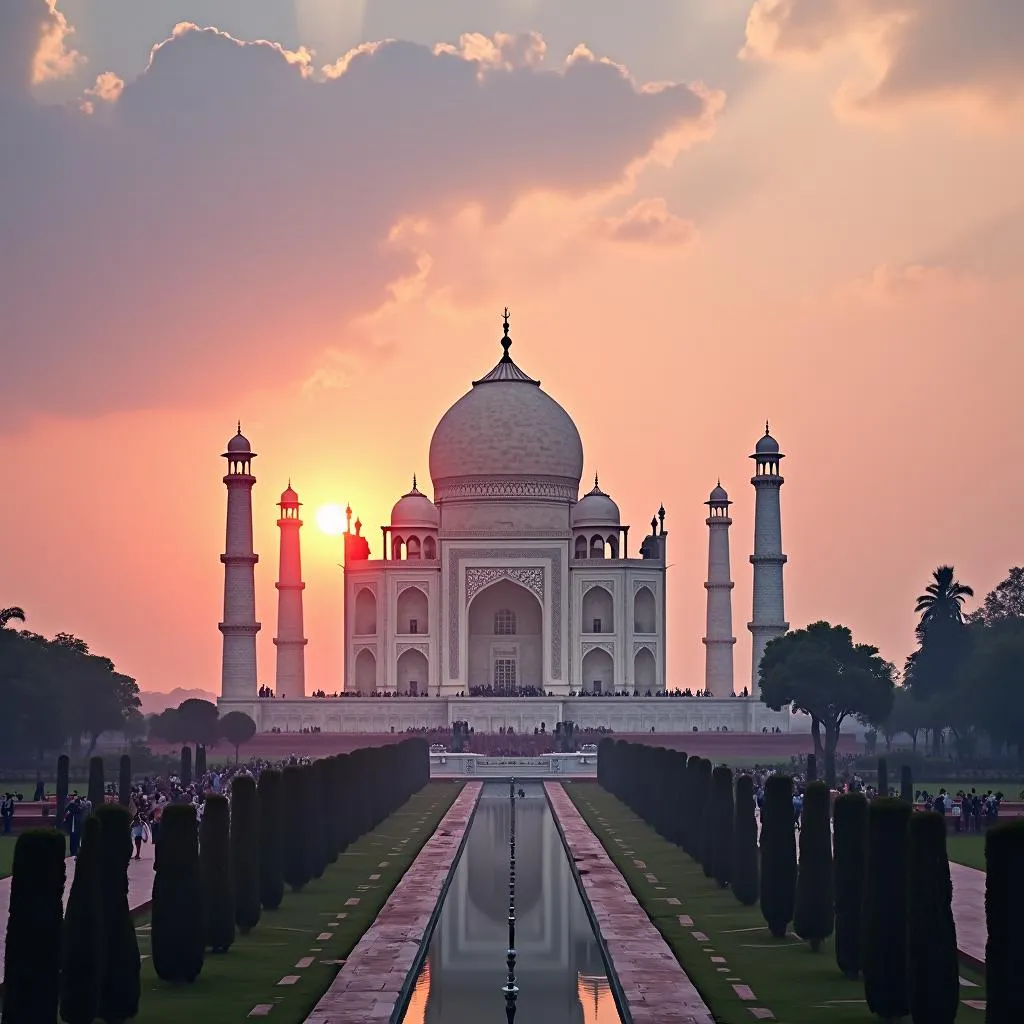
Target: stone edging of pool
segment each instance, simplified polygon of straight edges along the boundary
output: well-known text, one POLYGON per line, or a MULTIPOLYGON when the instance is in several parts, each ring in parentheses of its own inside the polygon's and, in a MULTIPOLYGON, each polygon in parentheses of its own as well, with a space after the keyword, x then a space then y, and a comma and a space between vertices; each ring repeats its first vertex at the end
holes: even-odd
POLYGON ((364 1024, 369 1020, 401 1021, 439 911, 461 855, 483 784, 469 781, 463 788, 431 837, 397 884, 375 920, 363 935, 327 990, 306 1019, 305 1024, 364 1024))
POLYGON ((713 1024, 714 1017, 669 947, 636 899, 626 881, 575 807, 560 782, 545 782, 544 787, 556 826, 561 837, 609 974, 613 995, 625 1024, 713 1024))

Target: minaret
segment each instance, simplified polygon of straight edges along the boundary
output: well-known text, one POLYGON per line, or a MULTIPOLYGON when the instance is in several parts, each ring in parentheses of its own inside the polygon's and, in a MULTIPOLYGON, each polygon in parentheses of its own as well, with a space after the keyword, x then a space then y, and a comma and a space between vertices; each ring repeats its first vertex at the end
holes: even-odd
POLYGON ((242 435, 239 422, 237 434, 229 441, 223 457, 228 461, 228 474, 222 479, 228 490, 225 554, 220 557, 225 567, 224 612, 219 628, 223 635, 223 649, 221 695, 225 699, 248 700, 257 697, 256 635, 261 627, 255 616, 254 568, 259 557, 253 552, 252 489, 256 481, 251 472, 251 460, 257 456, 251 450, 249 441, 242 435))
POLYGON ((291 699, 305 697, 304 676, 304 648, 308 641, 304 638, 302 594, 305 586, 301 579, 300 530, 302 524, 299 515, 300 501, 289 480, 288 488, 283 492, 279 503, 280 515, 278 522, 280 533, 279 580, 276 584, 278 592, 278 634, 273 641, 277 649, 276 690, 277 696, 291 699))
POLYGON ((783 569, 788 557, 782 553, 780 504, 780 489, 785 480, 780 474, 781 451, 777 442, 771 435, 766 421, 765 434, 758 442, 751 458, 755 460, 756 470, 751 482, 755 489, 754 552, 750 559, 753 566, 753 615, 748 627, 752 635, 752 658, 751 697, 759 694, 759 667, 767 642, 789 630, 789 624, 785 621, 784 604, 783 569))
POLYGON ((706 648, 705 691, 715 697, 727 697, 733 694, 733 647, 736 642, 733 632, 731 597, 734 584, 731 580, 730 562, 729 529, 732 523, 729 513, 731 502, 719 481, 705 504, 710 508, 706 523, 709 528, 708 566, 706 635, 702 641, 706 648))

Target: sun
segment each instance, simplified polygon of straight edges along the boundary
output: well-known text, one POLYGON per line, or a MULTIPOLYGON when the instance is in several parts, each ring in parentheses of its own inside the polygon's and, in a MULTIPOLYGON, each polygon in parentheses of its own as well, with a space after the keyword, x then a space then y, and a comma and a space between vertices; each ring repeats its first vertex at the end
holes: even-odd
POLYGON ((338 504, 328 504, 320 507, 316 513, 316 522, 320 530, 328 536, 339 536, 345 532, 347 523, 345 512, 342 506, 338 504))

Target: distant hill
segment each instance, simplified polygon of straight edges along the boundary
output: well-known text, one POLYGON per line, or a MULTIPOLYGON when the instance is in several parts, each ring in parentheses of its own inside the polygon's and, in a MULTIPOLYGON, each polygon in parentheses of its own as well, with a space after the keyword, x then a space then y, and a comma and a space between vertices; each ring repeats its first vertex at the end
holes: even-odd
POLYGON ((213 693, 199 689, 176 688, 168 693, 152 691, 140 691, 141 711, 144 715, 157 714, 169 708, 176 708, 184 701, 190 699, 200 699, 216 703, 217 695, 213 693))

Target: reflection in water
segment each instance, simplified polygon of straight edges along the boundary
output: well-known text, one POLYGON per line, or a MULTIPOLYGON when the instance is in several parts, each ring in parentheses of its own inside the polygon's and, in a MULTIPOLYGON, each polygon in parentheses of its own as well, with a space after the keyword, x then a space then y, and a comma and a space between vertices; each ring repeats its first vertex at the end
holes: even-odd
MULTIPOLYGON (((524 784, 525 797, 516 803, 516 977, 519 988, 516 1020, 529 1024, 619 1024, 620 1018, 610 991, 604 965, 540 784, 524 784)), ((509 824, 511 816, 506 786, 499 783, 485 785, 464 850, 402 1024, 472 1024, 504 1020, 504 998, 501 990, 506 974, 509 824)))

